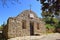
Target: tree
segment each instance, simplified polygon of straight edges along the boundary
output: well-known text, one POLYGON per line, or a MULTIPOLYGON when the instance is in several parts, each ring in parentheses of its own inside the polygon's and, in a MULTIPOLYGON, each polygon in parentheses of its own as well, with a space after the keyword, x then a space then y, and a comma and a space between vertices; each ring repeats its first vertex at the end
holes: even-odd
MULTIPOLYGON (((54 14, 55 15, 59 15, 60 9, 60 0, 38 0, 36 1, 40 1, 40 2, 42 5, 42 10, 43 12, 47 12, 51 13, 51 15, 54 14)), ((45 13, 48 15, 50 15, 50 14, 45 13)))
POLYGON ((0 30, 3 30, 2 24, 0 27, 0 30))
MULTIPOLYGON (((53 25, 55 28, 57 24, 58 27, 59 20, 58 23, 56 19, 53 18, 59 15, 60 11, 60 0, 38 0, 36 1, 40 1, 41 5, 42 3, 42 9, 41 7, 42 11, 42 16, 45 20, 45 23, 51 25, 49 24, 53 24, 53 25)), ((60 25, 59 24, 59 26, 60 26, 60 25)))
POLYGON ((59 15, 60 9, 60 0, 38 0, 36 1, 40 1, 41 5, 42 3, 42 9, 41 7, 42 11, 42 17, 45 18, 45 22, 48 24, 55 24, 54 19, 55 16, 58 15, 59 15))
POLYGON ((42 16, 45 22, 46 23, 45 26, 46 26, 46 28, 51 29, 52 28, 55 29, 58 26, 60 27, 60 25, 58 25, 59 21, 58 19, 54 18, 56 15, 59 15, 59 12, 60 12, 59 5, 57 6, 58 3, 56 3, 56 5, 53 3, 58 2, 58 0, 55 1, 55 0, 54 1, 52 0, 49 1, 49 0, 40 0, 40 2, 42 4, 42 16), (53 2, 52 1, 53 1, 53 2), (58 7, 58 8, 57 7, 58 7))
POLYGON ((20 4, 22 3, 18 0, 0 0, 0 2, 2 5, 4 7, 10 5, 7 3, 15 4, 16 3, 20 4))

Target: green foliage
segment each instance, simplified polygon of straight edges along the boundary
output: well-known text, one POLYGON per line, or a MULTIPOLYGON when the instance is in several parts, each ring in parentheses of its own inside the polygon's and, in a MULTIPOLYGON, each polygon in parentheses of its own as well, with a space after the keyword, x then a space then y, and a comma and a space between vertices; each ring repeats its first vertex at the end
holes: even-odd
POLYGON ((56 24, 57 23, 60 21, 56 18, 53 18, 53 20, 56 24))
POLYGON ((60 20, 56 26, 56 28, 60 28, 60 20))
POLYGON ((4 29, 2 28, 4 27, 0 26, 0 30, 4 29))
POLYGON ((51 14, 51 12, 42 11, 42 15, 41 13, 42 17, 51 17, 52 12, 51 14))
POLYGON ((46 22, 45 27, 48 29, 55 29, 57 27, 60 27, 59 21, 57 18, 46 17, 45 19, 44 17, 45 24, 46 22), (51 19, 52 19, 52 20, 51 21, 51 19), (58 25, 59 25, 59 26, 58 26, 58 25))
MULTIPOLYGON (((42 9, 41 7, 42 11, 47 12, 51 12, 52 13, 51 16, 54 12, 54 15, 59 15, 60 10, 60 6, 59 3, 60 5, 60 0, 37 0, 40 1, 41 5, 42 3, 42 9)), ((51 14, 45 13, 49 15, 51 14)), ((46 15, 45 14, 45 16, 46 16, 46 15)))
POLYGON ((55 26, 50 24, 46 24, 45 26, 47 30, 45 31, 48 33, 53 33, 55 30, 55 26))
POLYGON ((51 17, 47 17, 45 18, 44 19, 44 20, 46 24, 50 24, 50 21, 51 17))
POLYGON ((60 12, 60 7, 59 3, 60 5, 60 0, 38 0, 36 1, 40 1, 40 2, 42 5, 41 10, 42 8, 42 15, 44 22, 45 20, 46 26, 45 24, 46 28, 50 29, 48 28, 54 28, 59 27, 60 29, 60 23, 58 19, 54 18, 57 14, 58 16, 60 12))
POLYGON ((55 28, 53 25, 47 24, 44 26, 49 29, 54 28, 55 28))

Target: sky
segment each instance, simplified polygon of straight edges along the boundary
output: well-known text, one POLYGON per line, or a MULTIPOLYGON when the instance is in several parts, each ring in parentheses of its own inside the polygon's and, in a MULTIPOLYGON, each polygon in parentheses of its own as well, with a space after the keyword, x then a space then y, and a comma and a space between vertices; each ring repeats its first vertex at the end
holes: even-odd
POLYGON ((39 1, 36 1, 36 0, 20 0, 21 4, 18 4, 18 3, 12 4, 10 2, 7 2, 7 6, 4 6, 4 7, 2 5, 0 1, 0 25, 2 25, 5 22, 6 23, 9 17, 14 17, 21 13, 21 12, 25 10, 30 10, 30 5, 31 5, 31 10, 37 14, 37 16, 41 18, 42 16, 41 16, 41 13, 42 11, 41 11, 41 5, 39 1), (8 7, 7 7, 8 6, 8 7))

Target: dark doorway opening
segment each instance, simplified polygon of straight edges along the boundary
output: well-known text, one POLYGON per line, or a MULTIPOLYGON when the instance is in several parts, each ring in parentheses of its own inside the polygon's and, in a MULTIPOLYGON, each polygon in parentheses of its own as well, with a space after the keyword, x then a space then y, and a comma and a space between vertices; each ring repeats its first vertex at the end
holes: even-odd
POLYGON ((30 35, 34 35, 34 22, 30 22, 30 35))

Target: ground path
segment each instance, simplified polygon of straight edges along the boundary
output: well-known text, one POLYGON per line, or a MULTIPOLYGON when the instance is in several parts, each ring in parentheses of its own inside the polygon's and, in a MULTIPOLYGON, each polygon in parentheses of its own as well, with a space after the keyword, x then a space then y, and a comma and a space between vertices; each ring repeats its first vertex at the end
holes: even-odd
POLYGON ((9 40, 60 40, 60 33, 50 33, 52 34, 47 34, 40 36, 29 36, 19 37, 8 39, 9 40))

